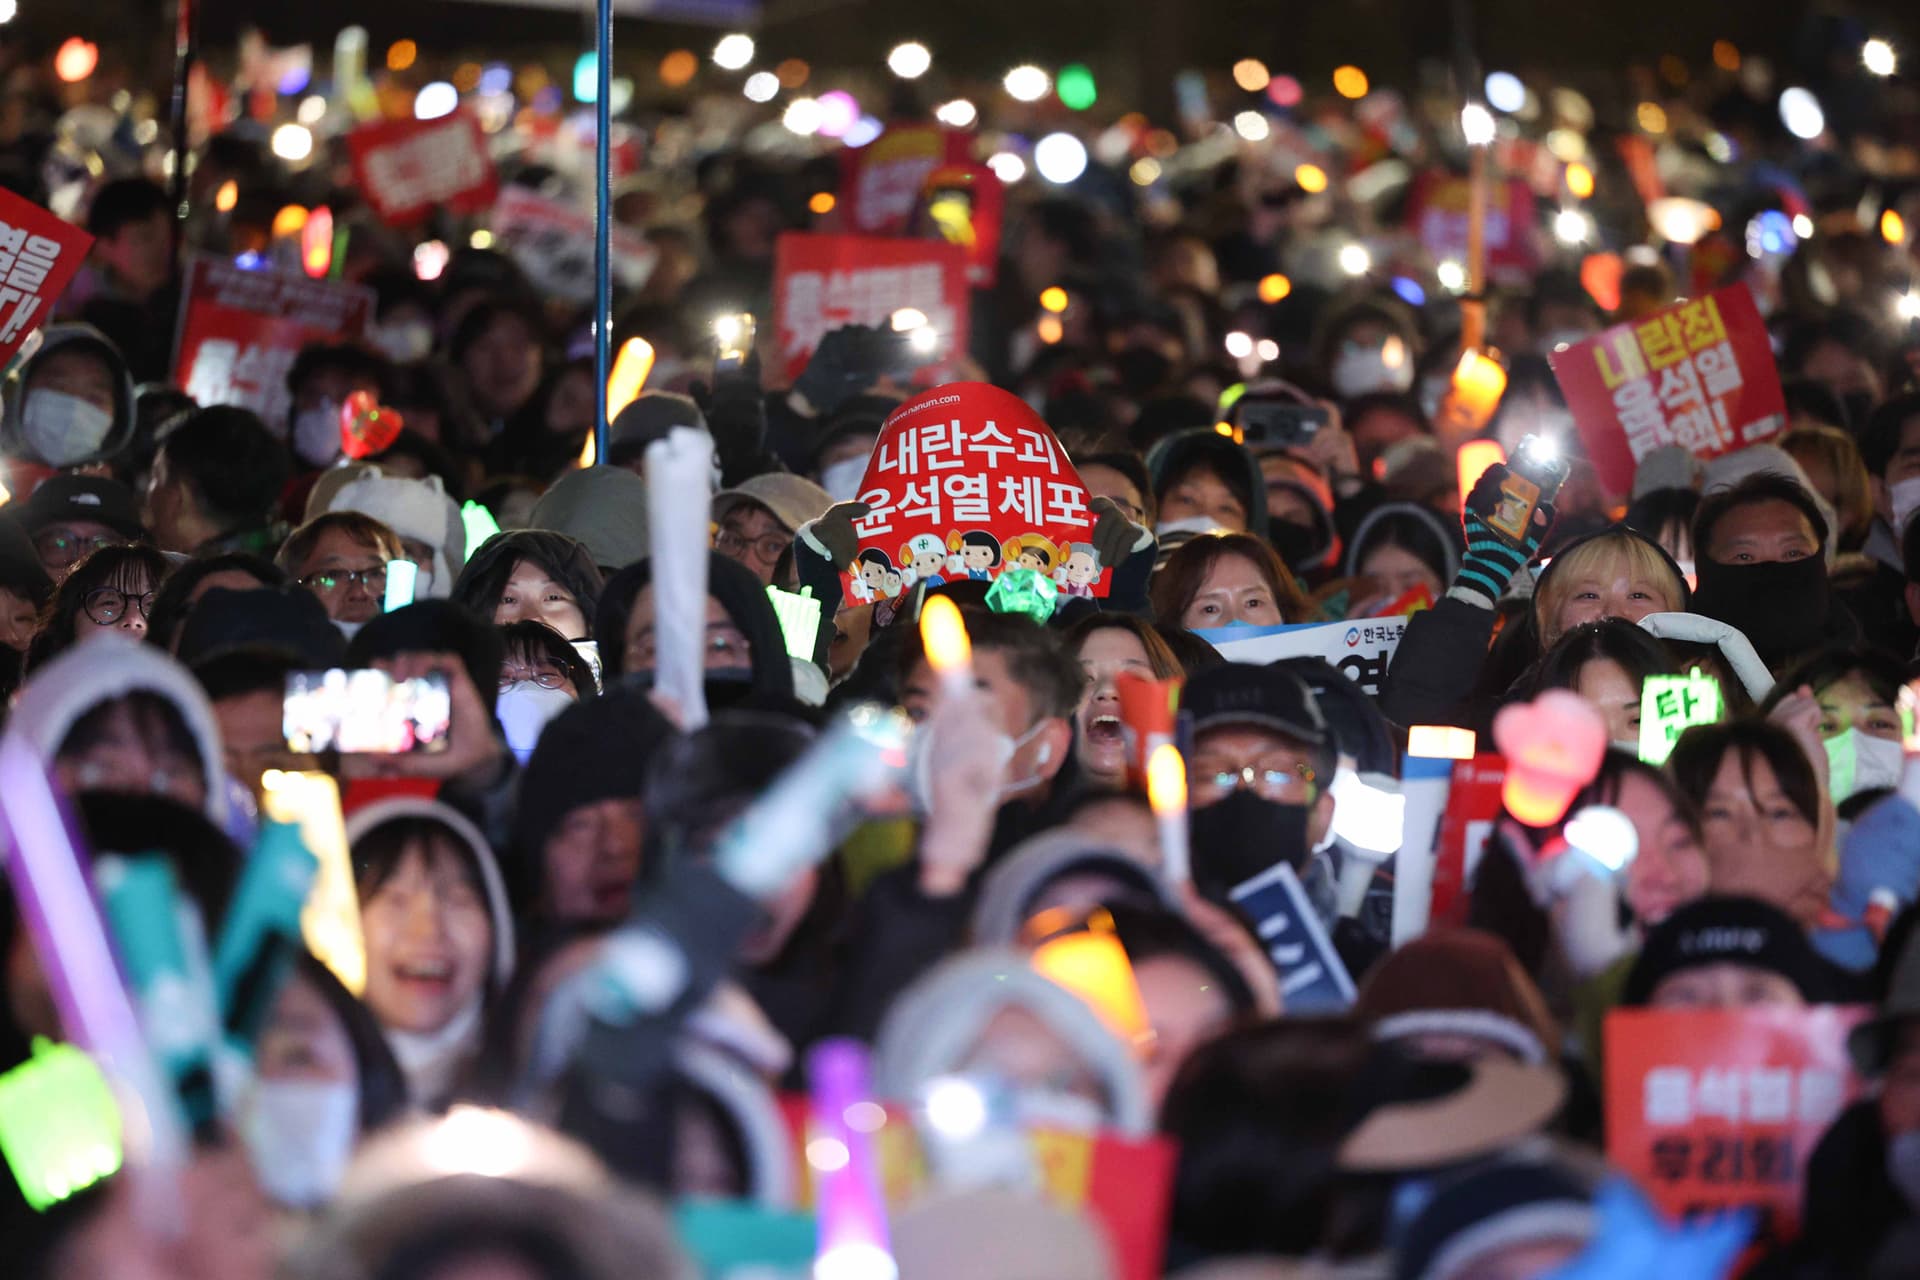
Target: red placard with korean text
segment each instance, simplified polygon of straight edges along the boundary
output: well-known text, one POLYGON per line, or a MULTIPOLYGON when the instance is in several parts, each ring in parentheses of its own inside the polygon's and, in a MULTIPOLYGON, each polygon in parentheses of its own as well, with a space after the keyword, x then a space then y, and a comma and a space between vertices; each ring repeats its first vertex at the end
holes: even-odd
POLYGON ((376 213, 387 224, 401 226, 424 220, 440 207, 456 214, 475 214, 490 208, 499 186, 483 129, 471 112, 460 110, 433 120, 399 119, 383 120, 356 127, 347 137, 355 181, 376 213))
POLYGON ((1785 429, 1785 406, 1765 324, 1743 283, 1660 310, 1636 322, 1613 326, 1594 337, 1552 354, 1550 361, 1589 456, 1604 486, 1613 493, 1629 493, 1638 461, 1654 448, 1678 444, 1701 459, 1719 456, 1768 439, 1785 429))
POLYGON ((62 294, 85 259, 93 239, 87 232, 7 190, 0 189, 0 367, 10 360, 31 331, 51 318, 53 302, 62 294))
POLYGON ((893 126, 864 147, 843 149, 841 161, 841 189, 837 208, 848 230, 871 235, 897 235, 907 231, 929 174, 941 166, 966 164, 970 158, 971 137, 967 134, 930 124, 893 126))
POLYGON ((1676 1214, 1754 1205, 1769 1218, 1761 1234, 1786 1239, 1796 1231, 1807 1161, 1823 1133, 1860 1090, 1846 1051, 1847 1033, 1871 1012, 1852 1005, 1729 1009, 1620 1009, 1607 1015, 1604 1032, 1604 1100, 1607 1156, 1665 1211, 1676 1214))
MULTIPOLYGON (((1469 209, 1471 185, 1467 177, 1429 170, 1416 177, 1409 192, 1407 220, 1423 246, 1436 260, 1466 261, 1470 224, 1469 209)), ((1485 228, 1488 269, 1498 275, 1529 274, 1538 267, 1534 225, 1534 196, 1525 183, 1517 178, 1493 182, 1485 228)))
POLYGON ((1502 810, 1501 792, 1507 770, 1504 757, 1496 753, 1483 753, 1455 764, 1435 846, 1435 865, 1432 877, 1430 919, 1436 927, 1442 924, 1465 925, 1468 902, 1467 884, 1502 810))
POLYGON ((284 423, 289 406, 287 375, 300 349, 310 343, 358 340, 371 321, 376 301, 372 289, 263 270, 245 270, 226 260, 201 257, 191 260, 186 275, 173 381, 202 405, 224 404, 250 408, 270 424, 284 423))
POLYGON ((853 523, 860 545, 853 565, 840 565, 846 601, 855 605, 896 597, 923 581, 933 587, 950 580, 992 581, 1006 567, 1036 569, 1052 579, 1063 596, 1105 596, 1111 574, 1090 542, 1094 521, 1087 489, 1051 431, 1024 401, 1003 390, 983 383, 947 383, 908 400, 885 420, 861 486, 859 498, 871 511, 853 523))
POLYGON ((797 377, 825 333, 847 324, 884 326, 896 310, 911 308, 924 313, 936 336, 930 363, 946 363, 966 352, 969 334, 968 258, 966 249, 940 240, 792 233, 778 237, 775 258, 774 301, 780 360, 789 379, 797 377))

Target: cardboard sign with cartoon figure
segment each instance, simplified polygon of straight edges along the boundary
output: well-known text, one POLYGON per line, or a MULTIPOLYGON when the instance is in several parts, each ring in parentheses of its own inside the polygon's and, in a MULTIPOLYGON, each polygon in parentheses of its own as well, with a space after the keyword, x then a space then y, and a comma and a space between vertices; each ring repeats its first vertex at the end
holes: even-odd
POLYGON ((1095 520, 1087 490, 1051 430, 1020 398, 981 383, 947 383, 903 403, 883 425, 858 496, 871 510, 853 523, 860 545, 852 563, 840 566, 846 601, 854 605, 896 598, 920 583, 935 586, 951 581, 993 582, 1007 567, 1033 569, 1049 577, 1064 595, 1089 597, 1107 594, 1111 568, 1101 564, 1092 538, 1095 520))

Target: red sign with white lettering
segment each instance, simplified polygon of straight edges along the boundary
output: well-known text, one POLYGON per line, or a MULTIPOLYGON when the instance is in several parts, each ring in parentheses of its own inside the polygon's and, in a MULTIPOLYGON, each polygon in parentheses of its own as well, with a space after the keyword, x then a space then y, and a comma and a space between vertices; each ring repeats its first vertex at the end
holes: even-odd
POLYGON ((910 309, 922 312, 935 337, 926 363, 938 366, 966 352, 969 334, 968 251, 940 240, 791 233, 778 237, 775 258, 774 304, 780 359, 788 379, 797 378, 825 333, 850 323, 884 327, 896 311, 910 309))
POLYGON ((10 360, 32 330, 49 320, 53 302, 60 296, 82 264, 94 239, 87 232, 7 190, 0 189, 0 366, 10 360))
POLYGON ((1050 429, 1022 399, 983 383, 948 383, 918 395, 901 406, 884 422, 858 496, 870 512, 853 523, 860 545, 853 564, 841 566, 845 598, 851 605, 893 598, 923 582, 933 587, 950 580, 991 581, 1008 567, 1037 570, 1054 581, 1062 596, 1105 596, 1111 578, 1091 542, 1094 520, 1088 491, 1050 429))
POLYGON ((907 231, 930 173, 945 165, 965 165, 970 159, 971 135, 928 124, 891 127, 864 147, 843 149, 841 161, 841 188, 838 209, 847 227, 854 232, 879 235, 897 235, 907 231))
POLYGON ((1701 459, 1716 457, 1771 438, 1786 428, 1785 406, 1766 327, 1745 284, 1738 284, 1619 325, 1550 355, 1550 362, 1589 456, 1608 491, 1628 494, 1639 460, 1656 447, 1679 445, 1701 459))
POLYGON ((424 220, 440 207, 458 215, 479 213, 491 208, 499 185, 485 136, 476 118, 469 111, 461 110, 433 120, 400 119, 379 121, 357 127, 347 137, 355 180, 377 215, 391 225, 406 225, 424 220))
POLYGON ((251 409, 272 425, 285 422, 289 406, 287 375, 301 348, 313 343, 359 339, 371 321, 376 301, 372 291, 361 286, 308 279, 304 276, 241 268, 226 260, 200 257, 190 262, 185 282, 174 381, 201 405, 226 404, 251 409))

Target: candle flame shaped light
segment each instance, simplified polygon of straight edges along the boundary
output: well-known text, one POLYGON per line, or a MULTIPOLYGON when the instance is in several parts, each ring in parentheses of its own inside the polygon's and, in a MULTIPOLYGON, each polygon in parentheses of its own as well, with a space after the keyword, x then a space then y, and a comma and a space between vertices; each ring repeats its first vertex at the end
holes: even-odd
POLYGON ((946 596, 928 596, 923 604, 920 617, 921 637, 928 662, 940 677, 944 687, 950 692, 970 689, 972 685, 971 646, 964 622, 956 605, 946 596))
POLYGON ((1190 854, 1187 822, 1188 794, 1185 764, 1178 747, 1171 743, 1161 743, 1149 756, 1146 768, 1149 801, 1157 823, 1162 850, 1163 875, 1169 882, 1180 883, 1190 880, 1190 854))

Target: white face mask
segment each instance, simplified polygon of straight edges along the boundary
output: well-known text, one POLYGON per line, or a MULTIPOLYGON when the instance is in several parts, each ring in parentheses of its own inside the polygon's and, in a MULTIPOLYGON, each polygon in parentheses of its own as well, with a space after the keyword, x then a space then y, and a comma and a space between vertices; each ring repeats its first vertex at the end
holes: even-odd
MULTIPOLYGON (((931 813, 933 776, 938 759, 942 754, 935 742, 936 734, 924 729, 913 737, 909 750, 908 788, 915 813, 923 817, 931 813)), ((1000 733, 994 734, 1003 771, 1021 747, 1031 741, 1050 721, 1043 718, 1017 738, 1000 733)), ((1034 776, 1002 782, 994 798, 994 806, 1044 783, 1044 777, 1034 776)), ((1051 760, 1051 746, 1044 746, 1035 764, 1044 765, 1051 760)))
POLYGON ((337 1190, 358 1138, 359 1100, 356 1088, 348 1083, 262 1080, 257 1083, 239 1118, 242 1136, 263 1189, 279 1204, 293 1208, 314 1208, 327 1202, 337 1190))
POLYGON ((433 326, 423 320, 374 326, 370 336, 371 344, 390 360, 400 364, 412 363, 425 358, 432 350, 434 338, 433 326))
POLYGON ((1218 521, 1207 515, 1185 517, 1169 521, 1161 521, 1156 524, 1154 531, 1157 537, 1164 538, 1169 535, 1181 533, 1206 534, 1222 527, 1218 521))
POLYGON ((1855 728, 1849 729, 1824 741, 1829 758, 1831 793, 1836 804, 1864 791, 1893 788, 1898 784, 1904 765, 1904 751, 1901 743, 1868 735, 1855 728))
POLYGON ((1914 476, 1898 482, 1889 487, 1889 501, 1892 512, 1892 526, 1896 538, 1902 534, 1909 520, 1920 508, 1920 476, 1914 476))
POLYGON ((846 458, 822 469, 819 475, 820 484, 836 502, 855 501, 858 497, 869 460, 868 458, 846 458))
POLYGON ((528 680, 513 684, 500 692, 495 713, 503 729, 510 749, 521 764, 527 763, 546 725, 572 705, 576 699, 563 689, 545 689, 528 680))
POLYGON ((339 406, 329 399, 314 407, 300 411, 294 416, 291 446, 300 460, 314 467, 324 467, 336 460, 341 454, 341 432, 339 418, 339 406))
POLYGON ((27 445, 40 460, 54 467, 73 465, 96 454, 114 428, 112 414, 77 396, 51 389, 40 389, 28 392, 22 407, 21 419, 22 434, 27 445))
POLYGON ((1384 348, 1345 346, 1336 358, 1332 371, 1332 379, 1335 389, 1341 398, 1348 399, 1378 391, 1403 392, 1412 384, 1414 373, 1413 365, 1402 345, 1400 361, 1391 365, 1386 358, 1384 348))

